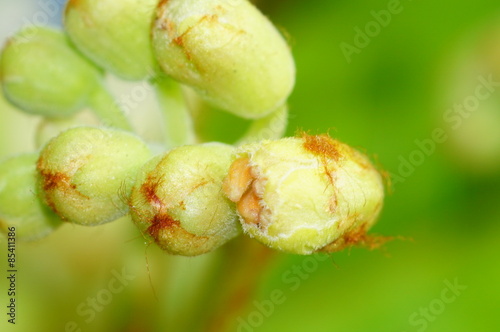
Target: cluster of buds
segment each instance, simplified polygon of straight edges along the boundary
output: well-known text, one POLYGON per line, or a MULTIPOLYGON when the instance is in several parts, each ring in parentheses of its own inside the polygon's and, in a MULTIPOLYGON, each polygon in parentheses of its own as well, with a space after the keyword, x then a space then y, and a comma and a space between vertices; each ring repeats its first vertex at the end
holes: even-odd
POLYGON ((3 51, 0 66, 2 87, 7 100, 22 111, 44 117, 44 121, 66 118, 69 128, 64 128, 34 153, 10 158, 0 163, 0 228, 18 227, 24 240, 40 239, 65 222, 87 226, 95 226, 129 216, 143 235, 170 254, 192 256, 210 252, 243 233, 272 248, 286 252, 305 255, 321 251, 333 252, 363 241, 369 228, 375 223, 382 206, 384 193, 381 175, 364 155, 348 146, 325 135, 302 135, 290 138, 282 138, 288 110, 286 103, 295 83, 295 65, 288 45, 274 26, 248 0, 145 0, 69 0, 64 15, 65 31, 57 31, 41 27, 34 32, 24 30, 9 40, 3 51), (170 138, 160 153, 155 155, 152 145, 131 132, 133 127, 105 87, 104 72, 129 80, 148 80, 157 90, 170 138), (253 121, 247 133, 234 145, 201 141, 189 132, 197 112, 190 109, 190 98, 198 98, 208 105, 253 121), (93 109, 103 126, 74 126, 74 114, 85 108, 93 109))

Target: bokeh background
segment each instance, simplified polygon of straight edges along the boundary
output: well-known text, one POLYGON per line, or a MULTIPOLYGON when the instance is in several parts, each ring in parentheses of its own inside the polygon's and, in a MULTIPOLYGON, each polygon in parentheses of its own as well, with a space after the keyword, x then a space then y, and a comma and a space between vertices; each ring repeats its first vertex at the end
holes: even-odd
MULTIPOLYGON (((257 3, 289 40, 297 63, 297 85, 289 101, 291 112, 288 136, 299 130, 329 134, 369 154, 390 177, 384 211, 372 232, 398 238, 376 252, 357 248, 325 257, 310 258, 270 252, 241 238, 212 254, 190 259, 170 257, 147 245, 127 218, 94 229, 67 225, 38 243, 18 243, 18 315, 15 327, 6 323, 6 240, 0 237, 0 331, 78 331, 144 331, 310 331, 329 332, 374 331, 497 331, 500 327, 500 266, 500 91, 500 86, 493 84, 488 97, 473 103, 481 78, 500 83, 500 3, 496 0, 457 1, 447 0, 359 1, 336 0, 262 0, 257 3), (117 275, 126 275, 119 293, 105 292, 117 275), (390 22, 374 23, 382 10, 392 10, 390 22), (446 138, 430 144, 434 130, 443 130, 446 138), (90 315, 87 300, 98 297, 101 302, 90 315), (342 49, 348 44, 358 49, 347 57, 342 49), (458 113, 450 113, 469 101, 472 105, 458 113), (369 36, 363 41, 359 34, 369 26, 369 36)), ((17 112, 0 100, 0 157, 34 150, 33 135, 40 120, 17 112)), ((63 0, 0 1, 0 36, 2 40, 42 12, 48 13, 63 0)), ((207 138, 232 141, 247 124, 224 114, 216 114, 204 123, 207 138)), ((60 23, 60 13, 49 15, 53 26, 60 23)), ((148 101, 132 114, 139 119, 148 101)), ((131 86, 121 82, 118 87, 125 90, 131 86)))

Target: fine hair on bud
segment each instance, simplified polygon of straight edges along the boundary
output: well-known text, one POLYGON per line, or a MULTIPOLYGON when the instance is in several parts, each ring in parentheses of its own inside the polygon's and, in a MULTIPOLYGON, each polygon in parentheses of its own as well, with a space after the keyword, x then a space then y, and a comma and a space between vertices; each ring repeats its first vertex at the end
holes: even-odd
POLYGON ((244 231, 252 237, 274 249, 297 254, 309 254, 319 251, 331 252, 340 250, 354 243, 353 239, 363 240, 368 230, 376 220, 383 204, 384 192, 382 177, 365 156, 347 145, 324 135, 309 135, 305 134, 300 137, 279 139, 241 146, 226 178, 224 188, 225 192, 230 199, 236 203, 244 231))
POLYGON ((9 39, 3 50, 0 62, 1 80, 5 96, 13 105, 26 112, 51 118, 58 118, 69 117, 86 106, 91 95, 100 84, 102 73, 72 47, 63 32, 43 27, 31 27, 22 30, 9 39))
POLYGON ((157 17, 152 29, 153 48, 160 66, 167 74, 196 90, 201 97, 222 109, 247 119, 257 119, 266 116, 284 104, 291 92, 295 82, 295 64, 290 50, 285 40, 267 18, 247 0, 170 0, 160 2, 157 11, 157 17))
POLYGON ((122 197, 128 197, 137 172, 142 165, 151 157, 151 152, 144 142, 134 135, 123 131, 111 129, 103 129, 91 127, 78 127, 67 130, 51 140, 43 149, 37 164, 38 171, 40 175, 40 188, 46 203, 64 220, 77 224, 90 226, 97 225, 115 220, 128 213, 128 206, 126 200, 122 197))
POLYGON ((217 248, 241 233, 241 229, 235 209, 235 205, 225 196, 222 190, 222 184, 233 159, 234 147, 219 143, 204 143, 206 144, 179 147, 153 158, 140 171, 131 195, 130 204, 131 215, 135 223, 144 235, 153 240, 157 245, 170 254, 188 256, 195 256, 209 252, 217 248))
POLYGON ((79 50, 100 66, 120 77, 132 80, 140 80, 153 76, 157 70, 157 64, 153 54, 150 35, 150 30, 154 17, 156 7, 159 0, 70 0, 67 4, 64 17, 64 23, 66 31, 79 50))

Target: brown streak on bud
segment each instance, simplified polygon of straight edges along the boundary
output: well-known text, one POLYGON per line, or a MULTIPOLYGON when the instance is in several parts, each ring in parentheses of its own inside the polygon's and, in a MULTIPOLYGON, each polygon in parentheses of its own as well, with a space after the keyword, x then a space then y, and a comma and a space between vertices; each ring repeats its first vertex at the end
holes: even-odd
MULTIPOLYGON (((168 208, 158 195, 157 192, 158 187, 161 186, 161 181, 150 174, 142 185, 140 190, 147 202, 154 210, 154 214, 153 218, 148 220, 150 224, 146 231, 154 240, 158 245, 171 254, 179 254, 187 249, 178 248, 175 244, 185 243, 194 248, 203 247, 209 241, 209 237, 196 235, 189 232, 184 229, 179 221, 170 216, 167 212, 168 208), (169 243, 168 247, 162 244, 164 243, 169 243)), ((200 187, 208 183, 208 181, 202 181, 197 185, 195 189, 200 187)), ((180 205, 185 209, 185 203, 181 201, 180 205)), ((132 210, 136 210, 134 206, 129 205, 132 210)))
MULTIPOLYGON (((148 233, 161 248, 172 254, 181 254, 186 252, 186 250, 191 250, 194 248, 203 248, 211 239, 207 236, 199 236, 186 231, 182 226, 179 221, 174 219, 166 213, 161 212, 156 214, 147 230, 148 233)), ((210 251, 207 249, 201 249, 201 251, 195 254, 200 254, 210 251)))
POLYGON ((44 200, 47 206, 55 213, 61 217, 61 219, 66 220, 59 212, 52 198, 49 194, 50 191, 53 191, 60 187, 64 188, 65 186, 67 187, 69 181, 68 177, 61 173, 53 174, 39 169, 43 181, 42 188, 45 193, 44 200))
POLYGON ((180 222, 174 219, 168 215, 163 213, 158 213, 160 214, 156 214, 151 222, 151 226, 149 226, 147 230, 148 234, 156 240, 158 239, 159 233, 162 230, 172 228, 180 228, 180 222))
POLYGON ((170 0, 161 0, 158 5, 158 7, 162 7, 166 6, 169 1, 170 0))
POLYGON ((90 199, 90 197, 84 195, 78 191, 76 185, 71 183, 71 178, 67 174, 60 172, 49 172, 44 169, 44 165, 43 158, 40 158, 37 163, 37 168, 42 180, 42 188, 44 192, 44 200, 46 204, 50 208, 66 222, 66 218, 59 213, 57 208, 50 193, 58 190, 67 195, 74 194, 78 195, 86 199, 90 199))
POLYGON ((334 140, 325 134, 319 135, 309 135, 303 132, 302 137, 304 140, 304 148, 314 154, 319 156, 323 158, 329 158, 335 160, 340 160, 339 145, 340 144, 338 141, 334 140))
POLYGON ((355 246, 367 248, 370 250, 378 249, 386 243, 395 239, 394 237, 381 236, 377 235, 371 235, 367 234, 367 225, 366 223, 345 233, 344 235, 331 243, 317 251, 331 253, 341 251, 341 250, 355 246))
POLYGON ((189 192, 190 194, 199 188, 209 183, 209 181, 207 180, 203 180, 205 181, 202 181, 192 188, 190 192, 189 192))
MULTIPOLYGON (((341 158, 340 147, 341 143, 324 134, 318 135, 309 135, 303 131, 300 135, 304 141, 303 146, 308 151, 319 157, 322 164, 325 176, 328 178, 329 185, 334 187, 335 181, 335 171, 328 159, 337 161, 341 158)), ((332 197, 328 208, 331 213, 335 213, 338 204, 338 200, 335 193, 332 197)))
MULTIPOLYGON (((192 62, 192 56, 184 44, 184 39, 187 34, 195 27, 195 25, 190 27, 185 31, 185 32, 178 36, 172 39, 173 43, 174 43, 181 48, 187 59, 192 62)), ((173 30, 173 26, 170 26, 171 22, 169 20, 167 23, 168 32, 170 36, 173 30)), ((198 25, 203 19, 203 18, 197 23, 198 25)))
POLYGON ((149 203, 159 211, 161 210, 163 204, 157 194, 157 189, 160 184, 160 181, 155 179, 153 176, 149 175, 146 180, 142 185, 140 190, 143 195, 147 201, 149 203))

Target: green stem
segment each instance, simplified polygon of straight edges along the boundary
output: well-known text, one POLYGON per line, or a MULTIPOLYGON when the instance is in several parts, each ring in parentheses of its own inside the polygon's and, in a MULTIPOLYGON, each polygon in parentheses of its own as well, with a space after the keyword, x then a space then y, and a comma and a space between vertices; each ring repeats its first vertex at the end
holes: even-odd
POLYGON ((121 108, 118 106, 113 97, 105 88, 101 86, 92 94, 89 101, 89 105, 98 117, 106 126, 113 127, 121 129, 128 131, 132 131, 131 125, 121 108))
POLYGON ((207 280, 211 280, 216 273, 221 263, 222 256, 220 252, 214 252, 196 257, 171 257, 169 268, 169 279, 165 289, 165 302, 162 303, 167 310, 162 314, 166 322, 165 331, 171 331, 186 332, 191 331, 192 319, 195 313, 202 309, 203 303, 203 298, 209 286, 207 280))
POLYGON ((210 281, 207 280, 207 291, 203 303, 210 303, 210 307, 204 306, 199 308, 198 312, 193 312, 192 315, 198 318, 198 322, 193 322, 190 331, 217 332, 234 330, 230 328, 245 311, 250 302, 254 296, 262 277, 266 270, 272 266, 272 263, 276 257, 276 252, 261 244, 247 237, 243 237, 235 241, 227 244, 221 249, 225 255, 218 269, 218 274, 210 281))
POLYGON ((172 148, 178 146, 196 143, 196 136, 194 132, 193 123, 191 116, 186 103, 184 99, 180 84, 167 77, 161 76, 163 77, 158 77, 152 82, 155 88, 157 97, 164 118, 165 140, 168 148, 172 148))
POLYGON ((277 139, 283 137, 288 123, 288 108, 286 104, 285 104, 269 115, 263 118, 254 121, 250 126, 246 133, 240 139, 236 144, 237 146, 245 144, 258 142, 262 140, 269 139, 277 139))

